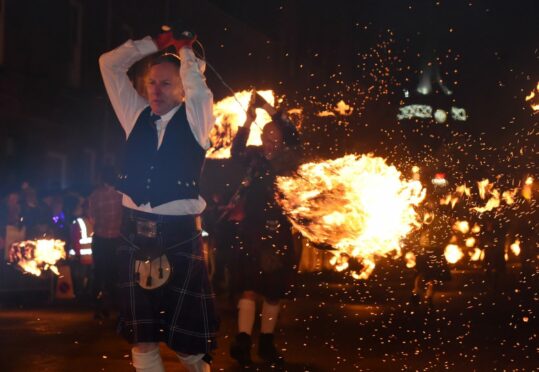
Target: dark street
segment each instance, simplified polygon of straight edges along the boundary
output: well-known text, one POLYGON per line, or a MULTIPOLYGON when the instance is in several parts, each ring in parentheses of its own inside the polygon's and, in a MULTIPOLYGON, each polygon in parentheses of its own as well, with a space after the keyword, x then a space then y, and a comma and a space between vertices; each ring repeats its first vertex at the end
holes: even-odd
MULTIPOLYGON (((408 303, 410 295, 411 271, 405 271, 402 278, 374 278, 364 283, 334 273, 304 274, 299 276, 294 298, 287 299, 281 316, 277 342, 286 359, 285 371, 331 371, 448 370, 457 371, 534 370, 537 366, 537 285, 531 292, 535 298, 525 298, 517 282, 518 268, 511 268, 498 294, 487 291, 480 271, 453 271, 453 280, 436 293, 432 308, 425 305, 415 306, 408 303)), ((115 333, 115 320, 95 321, 90 308, 67 302, 46 303, 46 296, 29 298, 24 294, 4 305, 0 311, 0 334, 2 346, 2 371, 131 371, 129 345, 115 333)), ((230 340, 235 333, 234 324, 235 309, 225 296, 219 296, 221 327, 218 339, 219 347, 214 356, 214 369, 228 371, 240 370, 228 355, 230 340)), ((162 346, 163 357, 167 371, 179 371, 183 370, 173 353, 162 346)), ((269 366, 262 364, 255 359, 253 370, 274 370, 269 366)))

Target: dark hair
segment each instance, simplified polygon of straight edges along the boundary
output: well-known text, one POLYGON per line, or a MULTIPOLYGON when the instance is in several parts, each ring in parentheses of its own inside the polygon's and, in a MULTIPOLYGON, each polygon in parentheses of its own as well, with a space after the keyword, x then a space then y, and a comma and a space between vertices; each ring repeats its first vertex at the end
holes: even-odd
POLYGON ((148 67, 150 68, 156 65, 158 65, 164 63, 170 63, 178 67, 179 68, 181 64, 179 56, 173 53, 161 53, 163 54, 159 54, 153 58, 151 60, 148 67))
POLYGON ((300 139, 299 134, 295 126, 291 123, 287 121, 284 121, 279 125, 281 129, 282 134, 284 143, 286 144, 286 146, 294 148, 294 147, 298 147, 300 144, 300 139))
POLYGON ((288 147, 293 148, 299 147, 301 143, 299 134, 294 124, 285 116, 283 117, 282 111, 278 111, 277 113, 272 116, 272 122, 275 127, 280 131, 284 145, 288 147))

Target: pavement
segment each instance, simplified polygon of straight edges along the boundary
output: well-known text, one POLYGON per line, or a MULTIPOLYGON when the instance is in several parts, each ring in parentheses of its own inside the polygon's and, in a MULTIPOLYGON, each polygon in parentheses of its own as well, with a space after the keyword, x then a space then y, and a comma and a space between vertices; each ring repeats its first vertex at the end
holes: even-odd
MULTIPOLYGON (((410 370, 433 371, 445 370, 458 371, 539 370, 538 314, 539 306, 539 282, 536 275, 525 283, 520 279, 518 267, 509 268, 497 291, 489 290, 481 270, 472 268, 452 270, 453 280, 438 289, 432 305, 409 303, 414 271, 390 265, 380 265, 368 281, 358 281, 339 273, 300 273, 291 295, 284 301, 276 335, 277 346, 284 354, 286 361, 283 371, 398 371, 410 370)), ((21 371, 27 372, 70 371, 133 371, 130 361, 130 346, 115 333, 115 314, 104 320, 94 320, 91 307, 76 301, 48 301, 46 293, 33 291, 0 296, 0 372, 21 371)), ((219 347, 214 354, 213 371, 241 371, 228 354, 228 348, 235 334, 235 304, 226 294, 219 294, 218 303, 222 323, 218 339, 219 347)), ((174 354, 161 345, 166 371, 184 371, 174 354)), ((256 358, 256 332, 253 353, 255 364, 250 371, 275 371, 256 358)))

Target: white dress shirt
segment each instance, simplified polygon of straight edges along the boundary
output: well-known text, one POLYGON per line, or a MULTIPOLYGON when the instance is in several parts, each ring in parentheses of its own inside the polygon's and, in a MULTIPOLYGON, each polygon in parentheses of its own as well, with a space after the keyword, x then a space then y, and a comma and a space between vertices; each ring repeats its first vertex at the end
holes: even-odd
MULTIPOLYGON (((99 60, 100 67, 105 87, 114 110, 128 138, 140 114, 148 105, 147 100, 139 95, 127 75, 128 69, 136 62, 146 56, 157 51, 157 47, 149 36, 141 40, 129 40, 117 48, 102 55, 99 60)), ((197 59, 191 49, 183 47, 179 52, 181 62, 180 73, 185 93, 185 106, 187 119, 194 137, 203 149, 210 148, 209 133, 214 124, 213 107, 213 95, 207 86, 200 67, 203 62, 197 59)), ((128 195, 123 194, 122 204, 126 207, 145 212, 166 215, 189 215, 202 213, 206 205, 204 199, 200 196, 196 199, 175 200, 158 206, 152 206, 148 203, 137 206, 128 195)), ((161 144, 169 121, 181 106, 180 104, 156 121, 159 148, 161 144)))

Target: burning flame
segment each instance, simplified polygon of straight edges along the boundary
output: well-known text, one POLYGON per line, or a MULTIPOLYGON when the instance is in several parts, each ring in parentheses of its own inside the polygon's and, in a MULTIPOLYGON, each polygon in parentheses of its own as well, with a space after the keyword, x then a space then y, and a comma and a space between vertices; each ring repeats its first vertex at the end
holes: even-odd
POLYGON ((320 117, 336 116, 334 112, 326 110, 320 112, 316 115, 320 117))
POLYGON ((522 186, 521 195, 527 200, 531 200, 533 192, 532 191, 532 186, 534 182, 533 176, 532 178, 531 176, 526 179, 523 188, 522 186))
POLYGON ((329 260, 330 264, 334 266, 336 271, 340 272, 345 270, 349 267, 349 263, 348 262, 349 258, 347 256, 343 255, 335 255, 329 260))
MULTIPOLYGON (((518 195, 519 187, 500 192, 500 190, 494 188, 495 184, 490 182, 487 178, 477 182, 479 197, 484 200, 488 198, 486 204, 482 207, 474 207, 470 209, 480 213, 487 212, 499 207, 500 207, 502 200, 508 205, 514 204, 518 195)), ((439 203, 442 205, 451 205, 452 209, 461 200, 463 196, 470 197, 471 193, 471 189, 464 184, 457 186, 455 191, 440 198, 439 203)), ((532 197, 532 190, 533 178, 529 176, 525 181, 520 194, 526 199, 530 200, 532 197)))
POLYGON ((468 221, 458 221, 454 224, 453 229, 456 231, 458 231, 464 234, 468 233, 470 229, 470 227, 468 221))
POLYGON ((440 199, 440 204, 443 205, 447 205, 451 204, 451 208, 454 208, 457 203, 462 197, 463 196, 470 197, 471 193, 471 189, 469 188, 464 184, 462 185, 457 185, 454 193, 450 193, 444 197, 440 199))
POLYGON ((473 248, 475 246, 476 240, 474 237, 469 237, 465 239, 465 244, 467 248, 473 248))
POLYGON ((475 248, 473 252, 471 253, 470 258, 471 261, 479 261, 484 259, 484 251, 479 248, 475 248))
POLYGON ((475 207, 472 209, 478 212, 481 213, 488 211, 490 211, 500 206, 500 195, 498 190, 495 189, 491 191, 492 197, 489 199, 484 207, 475 207))
POLYGON ((375 262, 365 257, 362 261, 363 268, 362 268, 361 272, 357 273, 359 272, 354 271, 351 273, 353 278, 361 280, 366 280, 371 274, 374 270, 375 266, 375 262))
POLYGON ((414 268, 416 265, 416 257, 414 253, 412 252, 407 252, 404 257, 405 259, 406 267, 409 268, 414 268))
POLYGON ((414 228, 421 224, 414 208, 423 201, 426 192, 419 181, 403 180, 399 171, 393 166, 387 165, 384 159, 370 155, 349 155, 338 159, 304 164, 299 169, 297 177, 278 177, 277 184, 280 191, 279 201, 295 228, 313 242, 330 245, 336 249, 335 255, 340 257, 342 254, 359 259, 363 270, 354 277, 367 278, 375 267, 375 258, 392 254, 400 255, 400 241, 414 228))
MULTIPOLYGON (((213 112, 215 117, 215 124, 210 133, 210 138, 213 146, 207 151, 207 157, 216 159, 229 158, 232 141, 239 127, 243 126, 246 119, 246 115, 245 110, 247 109, 251 95, 251 91, 247 91, 236 92, 234 96, 229 96, 214 104, 213 112)), ((250 134, 247 145, 253 145, 258 146, 262 144, 261 139, 261 130, 266 123, 271 121, 271 118, 265 110, 257 109, 255 123, 251 128, 250 134)), ((274 92, 269 89, 264 91, 257 91, 270 105, 274 106, 275 102, 274 92)))
POLYGON ((536 86, 535 90, 532 90, 529 95, 525 97, 525 102, 529 102, 530 106, 535 113, 539 112, 539 94, 538 96, 539 90, 539 81, 536 86))
POLYGON ((349 116, 353 113, 353 108, 342 100, 340 100, 335 107, 332 108, 333 111, 327 110, 322 111, 317 114, 317 116, 321 117, 336 116, 336 113, 343 116, 349 116))
POLYGON ((510 248, 513 253, 515 256, 519 256, 521 250, 520 245, 520 241, 518 238, 515 242, 510 245, 510 248))
POLYGON ((514 188, 513 190, 509 190, 505 191, 502 193, 502 197, 507 204, 509 205, 513 204, 515 200, 514 199, 518 191, 518 188, 514 188))
POLYGON ((471 194, 471 189, 464 184, 462 185, 457 185, 456 188, 456 193, 460 196, 465 195, 469 197, 471 194))
POLYGON ((482 181, 478 181, 477 183, 480 197, 482 198, 480 199, 485 199, 487 193, 488 193, 492 190, 493 186, 494 185, 490 183, 488 179, 483 179, 482 181))
POLYGON ((38 240, 32 240, 13 243, 10 248, 9 257, 9 262, 15 263, 24 271, 39 277, 43 271, 49 269, 58 276, 59 274, 58 270, 55 264, 61 259, 66 259, 66 253, 64 247, 66 243, 60 240, 48 239, 42 239, 38 240))
POLYGON ((335 106, 334 110, 341 115, 346 116, 348 116, 352 114, 353 110, 353 108, 345 103, 342 99, 341 101, 338 102, 336 108, 335 106))
POLYGON ((448 244, 445 249, 444 254, 445 257, 448 263, 453 264, 454 264, 464 257, 464 255, 461 249, 458 245, 452 244, 448 244))
POLYGON ((420 172, 420 168, 418 166, 414 165, 412 168, 412 179, 415 180, 419 181, 421 178, 420 172))
MULTIPOLYGON (((491 195, 484 207, 473 207, 472 210, 481 213, 500 207, 502 199, 508 205, 514 204, 519 189, 515 188, 504 191, 501 194, 498 189, 494 189, 494 183, 490 183, 488 179, 483 180, 478 182, 477 181, 480 198, 485 199, 489 195, 491 195)), ((533 178, 528 176, 522 188, 521 194, 524 198, 530 200, 532 196, 531 186, 529 185, 533 184, 533 178)))

